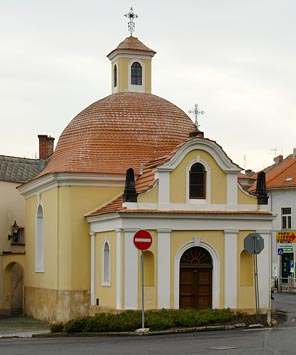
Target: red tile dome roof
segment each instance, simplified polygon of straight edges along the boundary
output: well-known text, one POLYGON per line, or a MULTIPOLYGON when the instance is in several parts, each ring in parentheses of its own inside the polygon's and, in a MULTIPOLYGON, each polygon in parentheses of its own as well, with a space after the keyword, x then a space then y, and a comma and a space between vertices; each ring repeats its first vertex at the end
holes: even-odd
POLYGON ((141 164, 145 162, 168 154, 179 144, 188 139, 190 132, 194 130, 195 126, 191 119, 180 109, 173 104, 155 95, 140 93, 118 93, 106 97, 93 103, 73 118, 60 136, 56 149, 51 160, 41 174, 61 172, 86 173, 102 173, 125 174, 127 168, 132 167, 137 174, 141 164))

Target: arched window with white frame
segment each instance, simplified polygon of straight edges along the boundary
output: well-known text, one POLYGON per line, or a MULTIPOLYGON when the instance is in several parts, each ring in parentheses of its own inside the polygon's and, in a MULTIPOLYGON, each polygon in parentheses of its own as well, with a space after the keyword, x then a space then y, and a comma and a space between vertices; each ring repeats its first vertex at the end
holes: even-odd
POLYGON ((138 62, 134 62, 131 67, 131 84, 134 85, 142 85, 142 67, 140 63, 138 62))
POLYGON ((189 172, 189 199, 206 199, 206 171, 204 166, 200 163, 196 163, 191 166, 191 168, 189 172))
POLYGON ((44 272, 44 213, 43 208, 41 204, 39 204, 37 209, 36 220, 36 233, 35 254, 35 272, 44 272))
POLYGON ((105 240, 103 244, 102 257, 102 285, 105 286, 110 286, 111 284, 111 254, 110 245, 108 240, 105 240))
POLYGON ((113 77, 114 83, 113 81, 114 87, 115 89, 117 86, 117 66, 115 63, 114 68, 113 77))

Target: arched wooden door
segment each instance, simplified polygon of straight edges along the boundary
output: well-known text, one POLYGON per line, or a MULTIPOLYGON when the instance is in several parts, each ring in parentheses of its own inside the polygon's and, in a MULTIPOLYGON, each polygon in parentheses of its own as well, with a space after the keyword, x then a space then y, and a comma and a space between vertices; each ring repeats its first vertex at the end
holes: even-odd
POLYGON ((180 287, 179 308, 193 308, 197 309, 212 308, 212 260, 211 256, 207 250, 201 247, 193 247, 185 251, 180 260, 180 287))

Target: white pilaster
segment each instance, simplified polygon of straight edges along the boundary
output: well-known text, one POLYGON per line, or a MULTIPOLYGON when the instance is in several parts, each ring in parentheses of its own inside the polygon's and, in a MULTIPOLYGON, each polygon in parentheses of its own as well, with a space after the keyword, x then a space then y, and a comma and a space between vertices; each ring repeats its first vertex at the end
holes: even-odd
POLYGON ((95 305, 95 282, 96 276, 95 269, 96 251, 96 241, 95 234, 93 231, 89 233, 89 234, 91 241, 91 265, 90 269, 91 274, 90 286, 91 306, 95 305))
POLYGON ((125 299, 125 309, 138 309, 138 251, 133 243, 133 238, 136 230, 131 231, 125 231, 125 273, 125 281, 124 285, 125 299))
POLYGON ((165 308, 170 308, 170 230, 158 230, 158 268, 157 266, 158 272, 158 309, 165 308))
POLYGON ((226 203, 228 207, 229 208, 231 208, 233 206, 237 205, 237 193, 238 185, 237 178, 237 174, 229 173, 227 173, 227 179, 226 184, 227 184, 226 188, 227 192, 227 199, 226 203))
POLYGON ((271 254, 271 245, 270 241, 271 237, 270 233, 267 231, 261 232, 257 231, 264 240, 264 248, 261 253, 257 255, 258 277, 259 293, 259 308, 271 308, 270 300, 271 284, 270 286, 271 276, 271 266, 270 262, 271 254))
POLYGON ((224 254, 225 262, 224 260, 225 275, 224 279, 225 279, 224 291, 225 301, 224 307, 227 308, 227 307, 232 308, 237 308, 237 276, 238 278, 237 272, 238 264, 237 266, 238 261, 237 252, 237 238, 238 230, 224 230, 224 254))
POLYGON ((170 195, 169 197, 170 191, 170 171, 164 170, 158 172, 159 176, 159 186, 158 191, 159 199, 158 203, 161 205, 162 204, 169 204, 170 202, 170 195))
POLYGON ((122 309, 122 231, 120 230, 116 230, 116 309, 122 309))

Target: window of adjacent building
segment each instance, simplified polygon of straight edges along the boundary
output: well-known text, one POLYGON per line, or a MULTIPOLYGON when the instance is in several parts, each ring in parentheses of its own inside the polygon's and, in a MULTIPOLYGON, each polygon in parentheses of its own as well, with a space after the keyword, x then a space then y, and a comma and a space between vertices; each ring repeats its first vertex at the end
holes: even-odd
POLYGON ((131 84, 134 85, 142 85, 142 67, 140 63, 138 62, 134 62, 131 67, 131 84))
POLYGON ((206 173, 205 169, 203 165, 199 163, 197 163, 193 165, 192 166, 189 173, 189 198, 192 199, 205 199, 206 197, 206 173))
POLYGON ((36 228, 36 236, 35 255, 35 271, 38 272, 44 272, 44 214, 42 205, 39 204, 38 209, 37 207, 36 228))
POLYGON ((110 246, 107 240, 104 242, 103 251, 103 256, 102 265, 103 269, 102 272, 103 280, 102 284, 105 286, 110 286, 110 246))
POLYGON ((289 207, 283 207, 285 208, 281 208, 281 224, 282 224, 281 228, 284 229, 291 229, 291 219, 292 221, 291 208, 289 207))
POLYGON ((113 75, 114 83, 114 87, 117 87, 117 65, 114 65, 114 71, 113 75))

